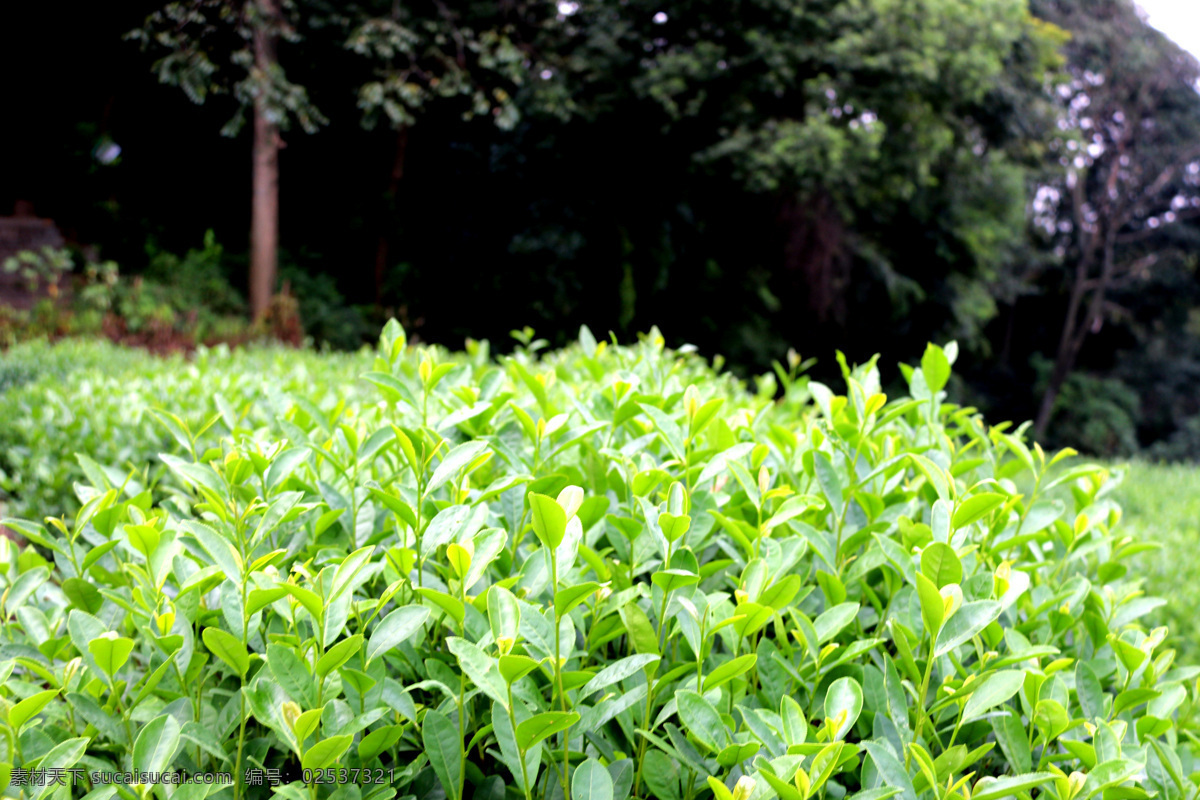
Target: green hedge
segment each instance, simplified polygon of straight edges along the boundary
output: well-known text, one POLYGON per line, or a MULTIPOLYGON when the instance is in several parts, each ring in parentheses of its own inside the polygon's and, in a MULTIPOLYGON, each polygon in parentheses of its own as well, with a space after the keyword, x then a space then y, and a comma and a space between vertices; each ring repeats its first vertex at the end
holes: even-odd
MULTIPOLYGON (((918 368, 904 368, 911 397, 885 398, 874 361, 845 371, 844 395, 781 370, 784 399, 755 396, 692 353, 668 351, 655 330, 634 346, 605 346, 584 329, 577 346, 540 356, 526 347, 497 362, 478 344, 465 355, 408 346, 398 325, 388 324, 373 363, 258 352, 162 363, 95 384, 101 363, 65 380, 61 404, 86 420, 78 512, 67 518, 5 522, 32 544, 0 543, 5 644, 0 645, 6 763, 18 769, 227 771, 232 785, 9 787, 10 794, 199 800, 222 797, 626 800, 925 799, 1192 800, 1198 793, 1188 733, 1178 727, 1194 701, 1197 667, 1175 665, 1161 630, 1139 624, 1157 606, 1124 563, 1143 547, 1121 535, 1105 469, 1026 446, 1021 435, 942 399, 956 349, 930 346, 918 368), (178 405, 181 413, 156 415, 175 448, 134 471, 122 462, 145 457, 108 439, 145 437, 146 414, 178 405)), ((44 450, 59 460, 74 442, 58 438, 44 450)))
POLYGON ((356 376, 370 367, 369 355, 325 354, 279 347, 200 348, 191 356, 158 357, 139 349, 122 347, 100 340, 67 339, 53 345, 38 341, 20 344, 0 355, 0 502, 7 502, 11 515, 36 517, 74 512, 80 504, 74 485, 87 477, 80 460, 90 460, 135 477, 142 483, 155 483, 167 469, 156 457, 160 452, 191 454, 192 443, 171 423, 171 414, 195 430, 200 454, 234 423, 279 431, 276 419, 286 408, 288 393, 317 404, 336 402, 339 397, 366 398, 366 387, 354 392, 356 376), (220 413, 229 423, 203 432, 205 423, 220 413))

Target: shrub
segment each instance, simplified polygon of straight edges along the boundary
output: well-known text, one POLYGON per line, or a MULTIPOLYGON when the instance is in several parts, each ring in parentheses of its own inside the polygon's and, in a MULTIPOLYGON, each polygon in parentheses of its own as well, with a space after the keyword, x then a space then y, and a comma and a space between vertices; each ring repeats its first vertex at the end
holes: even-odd
POLYGON ((191 249, 182 257, 156 249, 152 242, 147 247, 150 263, 143 275, 121 275, 116 262, 87 262, 77 275, 71 276, 72 258, 68 250, 23 251, 5 261, 3 270, 17 273, 30 291, 45 289, 46 296, 27 311, 0 306, 0 349, 28 339, 103 334, 115 341, 140 345, 162 352, 189 350, 196 345, 247 341, 259 335, 246 321, 246 303, 228 281, 223 250, 210 230, 205 235, 203 249, 191 249), (59 285, 73 276, 70 293, 60 292, 59 285))
MULTIPOLYGON (((1172 800, 1197 794, 1191 755, 1175 719, 1191 705, 1198 668, 1175 666, 1162 629, 1145 630, 1139 620, 1156 606, 1123 563, 1142 546, 1121 536, 1105 469, 1047 456, 1005 425, 989 427, 971 410, 943 402, 955 349, 930 347, 919 367, 904 369, 911 397, 884 398, 874 361, 845 371, 845 394, 809 381, 813 405, 778 404, 711 370, 697 355, 666 350, 656 330, 634 347, 605 346, 583 330, 578 346, 536 357, 528 347, 495 364, 478 344, 467 354, 408 348, 398 324, 388 324, 366 384, 379 394, 363 398, 355 384, 318 381, 269 397, 282 418, 254 412, 256 381, 190 385, 217 398, 219 413, 201 427, 160 416, 179 448, 156 481, 86 460, 73 518, 8 522, 30 545, 3 544, 7 757, 14 768, 230 771, 233 786, 90 786, 101 797, 283 796, 291 800, 388 798, 750 800, 922 799, 1172 800)), ((170 361, 150 383, 170 385, 191 367, 170 361)))
MULTIPOLYGON (((80 503, 73 485, 87 478, 81 460, 90 459, 153 486, 167 469, 156 455, 190 452, 164 423, 172 423, 168 412, 194 431, 203 431, 217 414, 255 426, 271 426, 281 436, 276 419, 281 395, 297 391, 313 402, 326 402, 319 386, 347 384, 370 364, 366 359, 351 355, 323 356, 272 347, 200 348, 187 359, 179 355, 161 359, 142 350, 69 338, 53 346, 40 341, 23 343, 0 355, 0 500, 7 502, 10 514, 39 518, 75 512, 80 503)), ((218 432, 210 427, 198 435, 197 446, 203 448, 218 441, 218 432)))
POLYGON ((1200 654, 1200 620, 1195 612, 1200 596, 1200 558, 1194 549, 1200 538, 1200 473, 1194 465, 1158 464, 1139 460, 1113 469, 1123 477, 1114 494, 1125 516, 1124 529, 1141 540, 1157 544, 1158 548, 1142 553, 1131 565, 1160 596, 1171 598, 1171 602, 1152 613, 1149 619, 1169 625, 1171 634, 1165 643, 1193 663, 1200 654))

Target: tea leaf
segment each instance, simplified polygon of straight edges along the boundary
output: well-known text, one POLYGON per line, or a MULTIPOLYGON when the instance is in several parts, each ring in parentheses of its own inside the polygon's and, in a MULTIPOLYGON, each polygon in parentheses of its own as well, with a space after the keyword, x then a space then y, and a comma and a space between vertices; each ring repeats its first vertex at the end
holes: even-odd
POLYGON ((575 769, 572 779, 572 796, 581 800, 613 800, 614 796, 613 780, 607 769, 594 759, 589 758, 575 769))
POLYGON ((426 754, 447 796, 455 800, 461 799, 460 786, 461 775, 460 750, 462 743, 454 724, 444 715, 434 710, 426 712, 422 726, 422 740, 426 754))
POLYGON ((318 680, 322 679, 331 672, 339 668, 349 660, 355 653, 360 651, 363 640, 362 634, 356 634, 337 643, 328 649, 317 662, 315 670, 318 680))
POLYGON ((133 747, 133 765, 136 770, 146 772, 162 772, 169 766, 179 745, 181 728, 175 718, 168 713, 157 717, 145 725, 139 733, 133 747))
POLYGON ((38 714, 43 709, 59 694, 59 690, 46 690, 30 696, 8 708, 8 723, 14 730, 19 731, 27 721, 38 714))
POLYGON ((567 729, 580 719, 580 714, 573 712, 542 712, 518 724, 516 731, 516 741, 522 751, 527 751, 539 742, 550 736, 567 729))
POLYGON ((1006 670, 994 673, 986 678, 972 693, 964 707, 961 719, 965 722, 1008 700, 1020 690, 1024 681, 1024 673, 1016 670, 1006 670))
POLYGON ((366 654, 368 664, 378 656, 390 650, 413 635, 423 625, 430 613, 427 607, 415 605, 408 605, 393 610, 379 623, 371 634, 366 654))
POLYGON ((338 735, 316 743, 304 753, 301 764, 303 769, 324 769, 334 763, 346 752, 353 741, 353 735, 338 735))
POLYGON ((215 655, 232 668, 239 677, 245 677, 249 667, 249 658, 245 645, 231 634, 218 628, 210 627, 204 629, 202 636, 205 646, 215 655))

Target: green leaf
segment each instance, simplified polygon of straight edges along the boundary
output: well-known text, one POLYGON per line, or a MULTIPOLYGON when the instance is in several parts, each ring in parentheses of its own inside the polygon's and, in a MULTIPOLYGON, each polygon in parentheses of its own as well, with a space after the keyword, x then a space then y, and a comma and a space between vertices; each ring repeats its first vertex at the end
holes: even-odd
POLYGON ((328 601, 332 602, 353 585, 356 577, 367 564, 374 549, 374 545, 368 545, 358 549, 346 556, 335 570, 330 592, 328 596, 328 601))
POLYGON ((71 577, 64 580, 61 587, 69 602, 76 608, 89 614, 93 614, 99 611, 103 604, 103 597, 95 586, 81 578, 71 577))
POLYGON ((659 656, 655 654, 637 654, 615 661, 596 673, 580 691, 580 698, 585 698, 609 686, 624 680, 651 664, 659 661, 659 656))
MULTIPOLYGON (((501 705, 494 703, 491 710, 493 730, 501 751, 501 759, 509 771, 517 788, 523 792, 526 784, 523 773, 527 773, 531 784, 536 782, 542 755, 543 748, 534 748, 525 754, 523 771, 512 720, 501 705)), ((518 703, 513 710, 519 720, 528 716, 522 705, 518 703)))
POLYGON ((310 708, 317 703, 316 685, 307 665, 290 647, 272 642, 267 649, 267 660, 268 666, 277 683, 291 699, 305 708, 310 708))
POLYGON ((397 743, 403 735, 404 725, 398 724, 378 728, 363 736, 358 745, 359 758, 364 761, 370 761, 397 743))
POLYGON ((59 694, 59 690, 46 690, 32 695, 11 706, 8 710, 8 717, 9 725, 18 732, 26 722, 39 713, 59 694))
POLYGON ((921 573, 915 575, 923 622, 927 632, 931 639, 936 636, 942 625, 946 609, 941 595, 932 580, 921 573))
MULTIPOLYGON (((728 787, 714 776, 708 776, 706 780, 711 790, 713 791, 715 800, 733 800, 733 796, 728 787)), ((788 800, 786 797, 784 800, 788 800)))
POLYGON ((900 790, 900 797, 904 800, 917 800, 917 795, 907 769, 888 746, 879 741, 867 740, 862 743, 863 748, 867 751, 879 775, 885 784, 900 790))
POLYGON ((249 667, 249 658, 245 645, 231 634, 221 629, 213 627, 204 628, 202 635, 203 641, 207 649, 232 668, 239 677, 245 677, 249 667))
POLYGON ((322 680, 328 674, 344 665, 353 655, 361 649, 363 638, 362 634, 356 634, 336 643, 321 656, 316 665, 316 675, 318 680, 322 680))
MULTIPOLYGON (((499 672, 507 684, 514 683, 537 668, 540 662, 536 661, 528 656, 510 655, 499 656, 498 663, 499 672)), ((499 704, 503 707, 507 707, 507 702, 499 704)))
POLYGON ((516 597, 507 589, 501 586, 492 586, 487 592, 487 605, 489 624, 494 640, 498 642, 502 639, 506 639, 515 642, 519 632, 520 616, 520 608, 516 597))
POLYGON ((569 728, 579 720, 580 714, 573 712, 551 712, 539 713, 518 724, 516 731, 516 740, 519 747, 522 751, 527 751, 539 742, 550 736, 569 728))
POLYGON ((668 569, 655 572, 651 577, 652 582, 668 593, 699 582, 700 576, 687 570, 681 569, 668 569))
POLYGON ((477 457, 489 448, 488 442, 476 440, 460 444, 450 451, 435 470, 426 488, 427 494, 436 490, 477 457))
POLYGON ((425 588, 417 588, 417 593, 443 610, 457 623, 461 626, 465 618, 465 608, 462 602, 448 594, 436 590, 425 588))
POLYGON ((929 578, 939 590, 946 585, 962 583, 963 571, 961 563, 953 548, 943 542, 932 542, 922 550, 920 562, 922 574, 929 578))
POLYGON ((133 548, 148 558, 157 549, 160 539, 160 532, 152 525, 136 525, 130 524, 123 527, 133 548))
POLYGON ((368 664, 378 656, 390 650, 411 637, 419 629, 429 616, 430 612, 427 607, 418 605, 407 605, 395 609, 380 621, 371 634, 366 654, 368 664))
POLYGON ((774 611, 771 607, 753 603, 747 602, 738 604, 734 611, 735 616, 742 617, 733 623, 734 630, 740 638, 752 636, 764 627, 774 615, 774 611))
POLYGON ((576 768, 571 781, 572 797, 581 800, 614 800, 613 791, 613 780, 607 769, 596 760, 589 758, 576 768))
POLYGON ((1018 772, 1028 772, 1032 767, 1032 757, 1029 739, 1025 728, 1020 721, 1019 714, 1011 710, 1006 715, 992 717, 991 724, 995 737, 1011 768, 1018 772))
POLYGON ((949 485, 946 472, 928 458, 918 454, 908 453, 908 458, 913 464, 927 479, 941 500, 949 500, 949 485))
POLYGON ((353 741, 353 735, 345 734, 328 738, 316 743, 304 753, 301 764, 303 769, 324 769, 335 763, 346 751, 353 741))
POLYGON ((843 515, 845 504, 843 495, 844 491, 840 476, 833 464, 831 457, 826 453, 818 451, 814 453, 813 462, 819 485, 835 516, 839 518, 843 515))
POLYGON ((138 734, 133 749, 133 765, 136 770, 148 772, 163 772, 170 765, 180 742, 180 727, 174 716, 166 713, 148 722, 138 734))
POLYGON ((278 486, 295 472, 299 465, 305 461, 309 451, 303 447, 295 447, 284 451, 274 458, 266 472, 265 479, 268 489, 273 489, 278 486))
POLYGON ((665 413, 660 409, 651 404, 638 402, 641 408, 651 419, 661 435, 663 440, 674 457, 682 462, 685 458, 684 433, 680 426, 676 423, 665 413))
POLYGON ((648 618, 645 613, 636 602, 631 602, 620 608, 620 615, 623 621, 627 632, 633 642, 634 648, 638 653, 659 655, 658 638, 648 618))
POLYGON ((111 680, 128 660, 134 646, 133 640, 125 637, 119 637, 114 633, 110 632, 88 643, 88 649, 97 664, 111 680))
POLYGON ((555 616, 563 617, 599 589, 600 585, 594 582, 588 582, 562 589, 555 593, 554 599, 555 616))
POLYGON ((960 502, 952 517, 952 525, 955 530, 968 526, 1004 503, 1007 498, 1004 494, 983 492, 972 495, 960 502))
POLYGON ((1107 717, 1105 702, 1106 694, 1095 672, 1086 661, 1081 660, 1077 663, 1075 673, 1077 694, 1080 706, 1087 720, 1091 720, 1099 717, 1103 718, 1107 717))
POLYGON ((296 720, 293 725, 294 732, 298 741, 302 743, 316 731, 323 712, 324 706, 303 712, 296 720))
POLYGON ((687 515, 678 515, 678 516, 663 512, 658 516, 658 523, 663 535, 668 541, 673 543, 685 535, 689 529, 691 524, 691 517, 687 515))
POLYGON ((703 684, 703 691, 708 692, 718 687, 751 669, 757 662, 757 654, 747 654, 725 662, 705 676, 703 684))
POLYGON ((1142 763, 1128 759, 1113 759, 1096 765, 1088 774, 1083 789, 1077 797, 1081 800, 1087 800, 1107 787, 1113 786, 1131 778, 1144 768, 1142 763))
POLYGON ((42 770, 70 769, 83 758, 90 740, 84 737, 67 739, 57 744, 45 754, 37 764, 37 769, 42 770))
POLYGON ((943 655, 977 635, 998 618, 1002 610, 1001 604, 995 601, 985 600, 965 603, 944 624, 937 638, 935 657, 943 655))
POLYGON ((856 680, 850 677, 842 677, 834 681, 827 690, 824 702, 825 716, 834 720, 837 725, 834 734, 834 739, 841 739, 853 726, 860 714, 863 706, 863 695, 862 688, 856 680))
POLYGON ((565 534, 567 519, 564 511, 553 498, 541 494, 530 492, 528 498, 532 514, 534 532, 537 537, 548 550, 554 551, 562 541, 565 534))
POLYGON ((966 702, 961 719, 964 723, 1006 701, 1016 694, 1023 686, 1025 673, 1017 670, 1006 670, 994 673, 986 678, 972 693, 966 702))
POLYGON ((803 580, 800 575, 790 574, 772 583, 763 590, 758 599, 759 604, 771 607, 776 611, 783 611, 794 599, 802 586, 803 580))
POLYGON ((449 637, 446 642, 450 652, 456 656, 460 667, 474 685, 494 700, 506 708, 508 704, 506 684, 500 672, 497 660, 486 654, 476 645, 460 637, 449 637))
POLYGON ((242 578, 243 566, 242 559, 232 544, 210 527, 202 523, 190 520, 184 520, 182 525, 197 541, 219 567, 227 579, 238 581, 242 578))
POLYGON ((679 717, 692 735, 714 754, 730 744, 729 734, 715 707, 701 695, 692 691, 680 691, 675 695, 679 717))
POLYGON ((935 394, 945 386, 949 378, 951 370, 950 363, 943 349, 936 345, 929 343, 921 360, 921 370, 931 394, 935 394))
POLYGON ((440 781, 447 797, 453 800, 461 800, 461 761, 462 741, 455 726, 445 715, 430 709, 425 715, 422 725, 422 740, 426 756, 440 781))
POLYGON ((291 583, 278 584, 299 602, 302 607, 311 615, 314 621, 320 620, 324 613, 324 604, 320 596, 310 590, 291 583))
POLYGON ((973 800, 998 800, 1005 797, 1018 796, 1031 789, 1049 782, 1055 778, 1054 774, 1045 772, 1036 772, 1017 775, 1001 777, 986 783, 978 788, 971 796, 973 800))
MULTIPOLYGON (((760 774, 775 792, 779 796, 780 800, 805 800, 804 796, 800 793, 794 785, 783 780, 765 769, 762 769, 760 774)), ((732 795, 721 783, 721 787, 732 799, 732 795)), ((716 795, 719 797, 724 795, 716 795)), ((710 781, 714 779, 709 778, 710 781)))
POLYGON ((266 589, 254 589, 249 592, 246 610, 247 616, 251 616, 281 598, 287 595, 287 590, 279 586, 266 589))
POLYGON ((858 613, 860 607, 858 603, 852 602, 847 602, 829 608, 813 621, 813 626, 818 638, 818 642, 822 644, 835 636, 851 622, 858 613))
POLYGON ((808 727, 804 712, 797 701, 788 695, 782 695, 780 714, 781 718, 782 732, 786 743, 789 747, 806 742, 808 727))

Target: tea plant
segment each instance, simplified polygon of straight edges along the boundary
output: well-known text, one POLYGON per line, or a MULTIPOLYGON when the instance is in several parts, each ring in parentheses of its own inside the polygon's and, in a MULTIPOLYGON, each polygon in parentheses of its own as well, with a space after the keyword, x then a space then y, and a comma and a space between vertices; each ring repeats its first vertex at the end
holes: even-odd
POLYGON ((302 401, 331 406, 343 399, 365 398, 370 387, 355 387, 354 377, 370 367, 370 358, 354 354, 318 354, 279 348, 201 348, 191 357, 158 358, 138 349, 115 346, 103 341, 66 340, 53 346, 37 341, 19 344, 0 356, 0 499, 13 515, 39 517, 73 512, 80 506, 72 485, 86 477, 82 461, 94 461, 152 485, 167 469, 156 457, 160 452, 192 454, 193 437, 200 453, 220 435, 205 424, 218 414, 231 420, 246 416, 254 427, 274 425, 287 393, 302 393, 302 401))
POLYGON ((1157 592, 1172 601, 1153 612, 1148 618, 1171 626, 1166 644, 1177 648, 1182 657, 1193 660, 1200 654, 1200 623, 1194 611, 1200 596, 1200 556, 1194 548, 1200 537, 1200 474, 1191 464, 1170 464, 1136 461, 1112 468, 1125 474, 1114 495, 1125 513, 1125 529, 1142 539, 1159 543, 1162 551, 1150 551, 1131 563, 1131 569, 1140 569, 1157 592), (1170 558, 1163 558, 1163 552, 1170 553, 1170 558))
POLYGON ((1198 794, 1188 733, 1175 721, 1193 705, 1199 668, 1175 665, 1162 629, 1146 630, 1139 620, 1156 607, 1125 562, 1146 547, 1122 535, 1106 469, 1027 446, 1022 434, 943 400, 956 348, 930 346, 918 367, 902 367, 911 395, 884 397, 875 361, 844 370, 844 393, 800 378, 798 358, 778 372, 786 396, 754 395, 692 354, 667 350, 656 330, 628 348, 597 341, 584 328, 577 346, 539 356, 532 339, 499 362, 477 343, 465 355, 411 346, 392 322, 356 388, 293 385, 259 411, 254 379, 230 382, 213 415, 197 425, 159 413, 178 448, 159 457, 163 472, 135 473, 87 459, 74 515, 5 522, 29 543, 0 542, 4 768, 10 795, 139 799, 281 796, 288 799, 613 800, 842 800, 1041 800, 1194 800, 1198 794), (229 772, 230 783, 102 783, 103 772, 229 772), (83 769, 74 785, 17 786, 18 770, 83 769))

